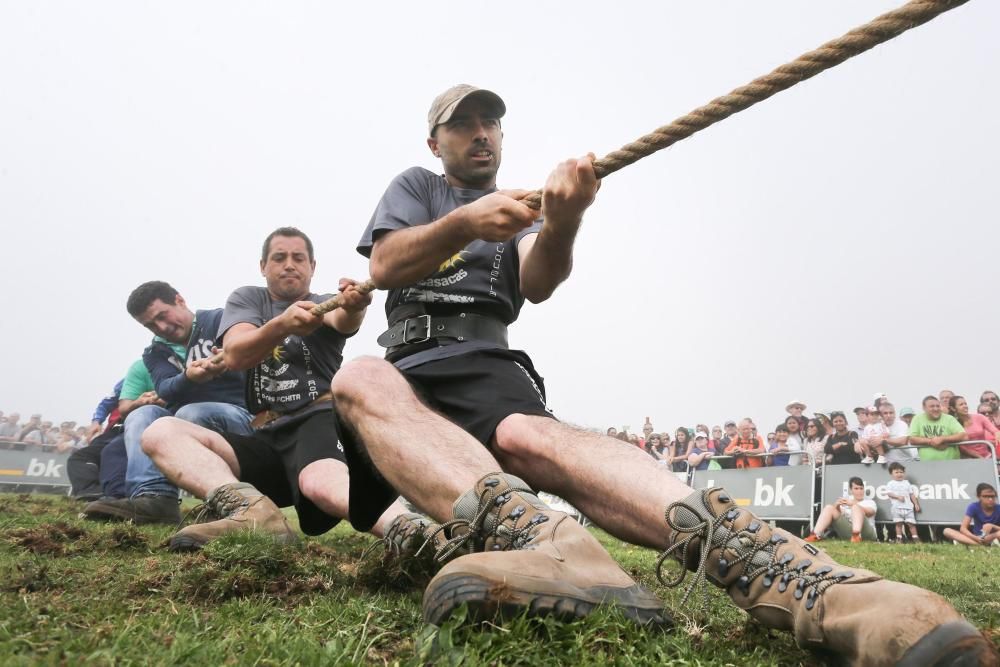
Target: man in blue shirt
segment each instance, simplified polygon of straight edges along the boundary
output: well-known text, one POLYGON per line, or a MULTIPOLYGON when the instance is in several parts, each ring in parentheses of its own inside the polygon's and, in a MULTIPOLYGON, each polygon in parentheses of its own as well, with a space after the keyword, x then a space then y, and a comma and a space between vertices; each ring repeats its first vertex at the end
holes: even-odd
POLYGON ((213 361, 223 308, 191 312, 182 296, 170 284, 160 281, 151 281, 138 286, 128 297, 127 309, 131 317, 155 334, 153 341, 143 354, 143 361, 152 380, 156 394, 164 405, 145 405, 130 413, 125 422, 125 445, 128 456, 125 499, 101 500, 88 504, 83 513, 87 518, 103 520, 131 520, 137 523, 162 523, 175 524, 179 522, 179 493, 141 448, 141 435, 154 420, 171 415, 219 432, 250 434, 251 416, 244 405, 244 373, 229 370, 219 361, 213 361))

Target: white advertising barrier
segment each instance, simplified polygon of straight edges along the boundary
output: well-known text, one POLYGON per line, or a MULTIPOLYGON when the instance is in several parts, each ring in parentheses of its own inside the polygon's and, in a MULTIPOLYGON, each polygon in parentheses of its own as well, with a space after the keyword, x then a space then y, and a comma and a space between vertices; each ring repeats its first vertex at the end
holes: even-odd
POLYGON ((814 498, 814 465, 809 464, 768 467, 721 470, 693 470, 690 485, 695 489, 723 487, 738 506, 746 507, 763 520, 778 520, 811 521, 814 498))
POLYGON ((70 487, 70 482, 65 468, 70 453, 43 452, 39 449, 28 449, 23 451, 11 450, 0 450, 0 489, 21 486, 37 486, 70 487))
MULTIPOLYGON (((905 462, 906 479, 917 488, 921 512, 914 515, 918 523, 931 524, 955 525, 960 523, 968 505, 976 500, 975 489, 978 483, 986 482, 997 486, 997 467, 994 448, 994 458, 965 459, 905 462)), ((844 464, 824 466, 822 489, 822 504, 826 505, 848 494, 848 478, 859 477, 865 482, 865 496, 875 501, 877 508, 875 520, 879 522, 892 522, 891 501, 887 496, 885 486, 891 479, 887 465, 844 464)))

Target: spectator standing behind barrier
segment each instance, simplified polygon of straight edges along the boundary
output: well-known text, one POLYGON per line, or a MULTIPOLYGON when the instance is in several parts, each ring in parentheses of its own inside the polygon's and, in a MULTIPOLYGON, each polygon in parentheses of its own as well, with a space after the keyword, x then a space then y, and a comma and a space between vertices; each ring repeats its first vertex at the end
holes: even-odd
POLYGON ((685 427, 681 427, 676 430, 675 437, 676 438, 671 449, 670 463, 671 469, 675 472, 683 472, 687 470, 687 460, 691 444, 689 431, 685 427))
MULTIPOLYGON (((724 434, 716 448, 716 453, 721 456, 726 455, 726 451, 729 447, 738 437, 738 431, 735 421, 729 420, 724 423, 724 434)), ((723 458, 718 461, 721 468, 726 469, 732 469, 736 467, 734 459, 728 458, 723 458)))
POLYGON ((861 438, 865 426, 869 425, 869 409, 864 407, 856 407, 853 411, 858 423, 857 427, 851 430, 856 433, 859 439, 861 438))
MULTIPOLYGON (((810 419, 807 423, 805 431, 805 438, 803 442, 803 450, 811 455, 811 459, 818 464, 826 460, 826 456, 825 447, 829 437, 823 424, 819 419, 810 419)), ((807 464, 810 462, 810 457, 802 457, 801 464, 807 464)))
POLYGON ((868 412, 868 423, 863 429, 858 442, 859 452, 863 457, 860 463, 867 464, 875 463, 882 464, 887 462, 886 456, 885 442, 889 435, 889 430, 882 419, 878 408, 871 406, 868 412))
MULTIPOLYGON (((785 419, 784 424, 788 432, 787 447, 790 452, 800 452, 804 450, 804 432, 809 420, 803 417, 800 421, 799 417, 791 415, 785 419)), ((789 464, 794 465, 798 465, 803 457, 799 456, 792 456, 789 460, 789 464)))
POLYGON ((723 436, 723 429, 717 425, 712 427, 708 444, 709 446, 715 454, 721 454, 724 448, 721 444, 723 436))
MULTIPOLYGON (((795 418, 798 423, 799 428, 793 431, 789 428, 790 437, 795 434, 801 434, 805 429, 808 419, 803 413, 807 407, 802 401, 795 400, 786 405, 786 411, 789 415, 791 417, 795 418)), ((786 419, 784 424, 788 425, 788 420, 786 419)))
POLYGON ((899 419, 909 428, 916 413, 913 408, 909 407, 903 407, 899 412, 899 419))
POLYGON ((695 433, 694 443, 688 454, 687 463, 690 468, 696 470, 706 470, 713 455, 713 453, 708 443, 708 434, 703 431, 699 431, 695 433))
MULTIPOLYGON (((957 420, 964 430, 968 440, 982 440, 995 443, 998 431, 989 419, 978 413, 970 414, 968 403, 964 397, 955 395, 951 398, 949 406, 949 414, 957 420)), ((979 442, 959 446, 962 458, 991 458, 992 452, 987 444, 979 442)))
POLYGON ((874 501, 865 497, 864 481, 858 477, 851 477, 848 482, 849 492, 832 504, 823 508, 810 536, 805 538, 805 542, 814 542, 822 540, 827 529, 832 527, 837 536, 844 540, 848 532, 852 543, 858 543, 864 539, 875 540, 876 536, 874 521, 877 507, 874 501))
POLYGON ((920 455, 923 461, 934 460, 952 460, 960 458, 960 453, 957 447, 948 446, 967 439, 966 434, 960 423, 953 416, 946 414, 942 414, 942 407, 938 398, 928 395, 922 402, 924 412, 913 419, 910 425, 910 443, 917 445, 930 445, 921 450, 920 455))
MULTIPOLYGON (((789 429, 786 424, 779 424, 775 430, 775 441, 769 447, 769 453, 772 455, 767 457, 766 464, 772 466, 786 466, 790 464, 789 429)), ((788 417, 793 423, 797 423, 793 417, 788 417)), ((795 451, 802 451, 800 447, 795 451)))
POLYGON ((997 505, 997 490, 991 485, 987 483, 979 483, 976 488, 977 501, 968 505, 959 530, 947 528, 943 531, 945 537, 952 540, 957 544, 961 543, 971 546, 1000 546, 1000 509, 997 505))
POLYGON ((882 421, 888 430, 888 434, 882 442, 885 453, 885 460, 890 463, 897 462, 903 463, 913 460, 919 460, 918 451, 915 447, 908 446, 909 440, 909 425, 901 419, 897 419, 894 405, 886 400, 880 403, 879 410, 882 421))
POLYGON ((829 456, 827 463, 834 465, 861 463, 861 457, 857 447, 858 436, 856 432, 848 430, 847 418, 843 412, 833 411, 831 416, 834 432, 829 438, 825 447, 825 451, 829 456))
POLYGON ((645 448, 652 458, 662 463, 666 464, 666 458, 669 454, 667 447, 663 444, 663 440, 659 433, 651 433, 647 439, 645 448))
POLYGON ((16 437, 20 430, 18 423, 20 416, 17 412, 8 414, 3 424, 0 424, 0 442, 5 443, 3 448, 10 449, 9 443, 15 441, 16 437))
POLYGON ((991 404, 991 412, 990 417, 992 422, 996 427, 1000 428, 1000 396, 995 392, 991 390, 986 390, 981 394, 980 401, 980 406, 985 403, 991 404))
POLYGON ((754 435, 755 428, 753 422, 748 418, 744 418, 740 423, 737 436, 725 450, 726 454, 734 457, 736 468, 756 468, 765 466, 763 458, 758 456, 747 456, 753 454, 765 454, 767 450, 762 436, 754 435))
POLYGON ((25 442, 32 442, 27 437, 32 433, 40 429, 42 422, 42 418, 41 414, 34 414, 30 416, 28 423, 24 424, 16 436, 13 448, 16 450, 25 450, 25 442))
POLYGON ((909 527, 911 541, 916 542, 920 541, 917 531, 915 514, 921 512, 918 496, 918 489, 906 479, 906 471, 904 465, 898 462, 892 462, 888 468, 891 479, 885 486, 888 497, 891 501, 891 513, 895 529, 896 540, 902 544, 904 537, 904 523, 909 527))
POLYGON ((947 410, 950 405, 951 397, 952 399, 955 395, 953 391, 949 389, 943 389, 939 392, 938 399, 942 407, 942 409, 947 410))
POLYGON ((39 424, 37 428, 34 428, 21 438, 21 442, 40 447, 49 444, 54 444, 50 432, 52 429, 52 423, 49 421, 44 421, 39 424))

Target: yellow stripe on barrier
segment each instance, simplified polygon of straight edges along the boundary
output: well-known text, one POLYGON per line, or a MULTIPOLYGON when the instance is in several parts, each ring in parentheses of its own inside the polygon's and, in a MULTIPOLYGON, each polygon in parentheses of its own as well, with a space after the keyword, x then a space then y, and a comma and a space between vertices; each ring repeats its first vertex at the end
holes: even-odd
POLYGON ((21 469, 0 469, 0 475, 18 475, 22 476, 25 474, 25 470, 21 469))

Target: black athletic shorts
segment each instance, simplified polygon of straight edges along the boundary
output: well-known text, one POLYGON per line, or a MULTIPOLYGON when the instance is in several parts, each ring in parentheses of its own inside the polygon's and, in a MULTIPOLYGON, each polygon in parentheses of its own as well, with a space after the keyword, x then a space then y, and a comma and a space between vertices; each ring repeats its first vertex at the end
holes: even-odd
POLYGON ((240 469, 240 481, 252 484, 280 507, 295 506, 301 529, 308 535, 317 535, 327 532, 339 523, 338 519, 327 514, 301 494, 298 483, 299 472, 311 463, 323 459, 334 459, 347 463, 339 435, 341 428, 336 413, 331 409, 314 413, 299 421, 271 430, 259 430, 248 436, 225 433, 224 437, 234 450, 240 469))
MULTIPOLYGON (((546 407, 543 379, 535 370, 529 357, 522 351, 498 349, 473 351, 457 356, 433 361, 401 371, 420 399, 433 410, 460 427, 488 447, 497 427, 502 420, 514 413, 555 418, 546 407)), ((355 441, 357 437, 346 433, 346 454, 351 477, 350 492, 350 520, 356 530, 368 531, 399 494, 384 480, 355 441)))

